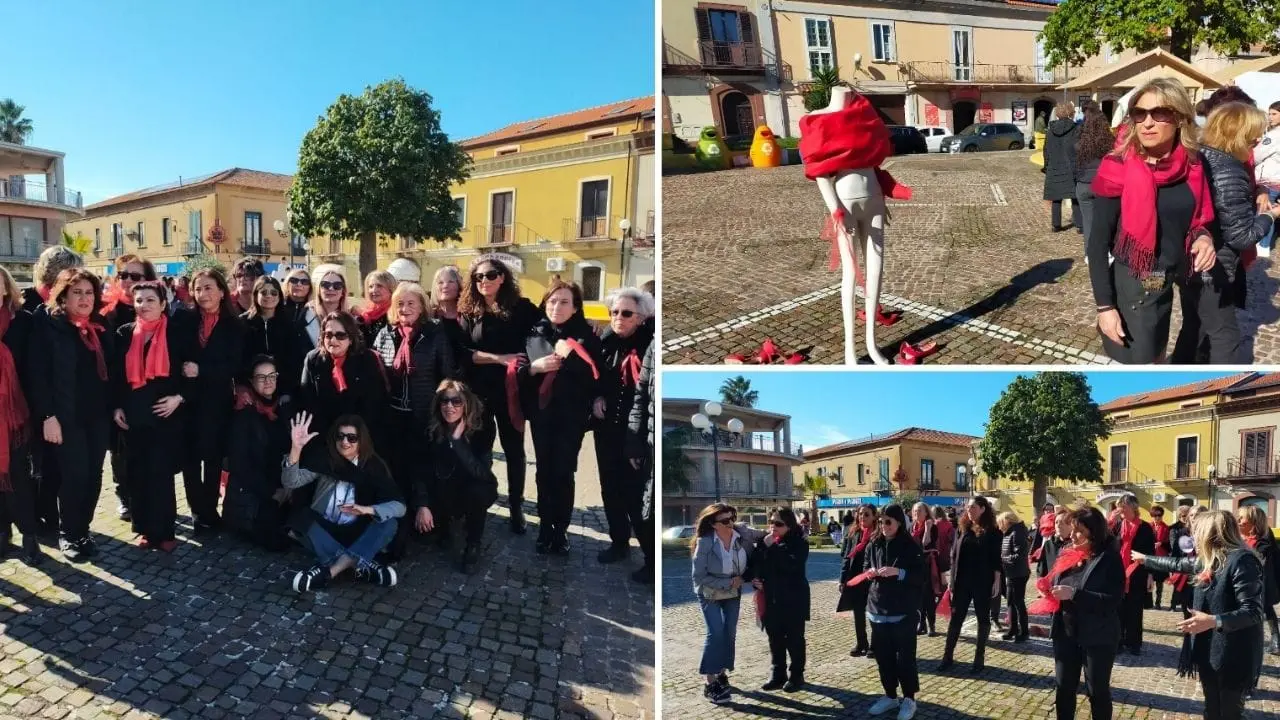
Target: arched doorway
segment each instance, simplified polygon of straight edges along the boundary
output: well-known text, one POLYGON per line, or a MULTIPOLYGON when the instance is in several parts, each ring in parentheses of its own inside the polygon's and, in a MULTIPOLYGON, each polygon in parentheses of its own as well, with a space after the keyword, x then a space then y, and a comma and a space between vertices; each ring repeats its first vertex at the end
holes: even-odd
POLYGON ((957 134, 974 123, 977 111, 977 107, 975 103, 971 101, 955 101, 952 106, 953 126, 953 131, 957 134))
POLYGON ((1041 99, 1034 101, 1032 114, 1033 128, 1035 127, 1035 123, 1038 118, 1043 118, 1044 122, 1046 126, 1053 118, 1052 116, 1055 103, 1051 100, 1047 99, 1041 99))
POLYGON ((1113 99, 1102 100, 1100 104, 1103 114, 1109 121, 1113 116, 1115 111, 1116 101, 1113 99))
POLYGON ((723 135, 727 138, 734 137, 753 137, 755 128, 753 108, 747 96, 741 92, 731 91, 721 96, 721 115, 724 125, 724 131, 723 135))

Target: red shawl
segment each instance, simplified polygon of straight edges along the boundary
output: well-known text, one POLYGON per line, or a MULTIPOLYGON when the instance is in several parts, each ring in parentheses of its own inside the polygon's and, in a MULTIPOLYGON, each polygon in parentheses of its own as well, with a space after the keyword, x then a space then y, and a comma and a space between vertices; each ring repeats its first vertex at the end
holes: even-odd
POLYGON ((1145 522, 1138 519, 1130 523, 1122 518, 1120 522, 1120 530, 1119 534, 1121 559, 1125 570, 1125 592, 1129 593, 1129 579, 1139 566, 1132 558, 1132 547, 1138 529, 1145 522))
POLYGON ((1151 522, 1156 538, 1156 556, 1165 556, 1169 554, 1168 545, 1170 531, 1169 526, 1162 522, 1151 522))
POLYGON ((393 360, 393 368, 397 371, 403 374, 408 374, 412 372, 412 344, 411 340, 415 328, 411 326, 398 326, 394 329, 400 334, 401 341, 393 360))
POLYGON ((333 367, 331 373, 332 379, 338 393, 344 393, 348 388, 343 367, 347 358, 346 354, 341 356, 332 356, 333 367))
POLYGON ((106 381, 108 377, 107 367, 100 334, 106 332, 104 327, 92 322, 89 316, 78 318, 68 315, 70 322, 78 329, 82 341, 89 350, 93 351, 96 357, 97 371, 100 380, 106 381))
POLYGON ((1252 535, 1244 538, 1245 541, 1251 549, 1256 549, 1257 544, 1258 540, 1257 536, 1252 535))
POLYGON ((163 312, 158 319, 149 323, 139 318, 135 323, 129 348, 125 356, 125 376, 131 388, 136 389, 143 387, 151 379, 168 376, 170 372, 170 360, 167 343, 167 316, 163 312), (150 332, 152 336, 150 351, 146 351, 146 336, 150 332))
POLYGON ((252 390, 244 389, 236 394, 235 410, 240 410, 252 406, 255 411, 273 421, 277 419, 278 400, 273 399, 269 402, 264 401, 262 397, 252 390))
POLYGON ((1087 550, 1083 550, 1073 547, 1066 547, 1062 551, 1049 573, 1036 581, 1036 588, 1043 595, 1027 608, 1028 615, 1050 615, 1060 610, 1060 601, 1051 594, 1051 590, 1061 576, 1069 570, 1081 566, 1090 559, 1091 555, 1087 550))
POLYGON ((101 312, 105 316, 114 311, 117 305, 122 304, 129 306, 133 305, 132 293, 125 293, 118 283, 113 283, 107 287, 103 294, 101 312))
POLYGON ((381 304, 373 304, 365 308, 358 313, 358 317, 367 325, 371 325, 385 317, 390 307, 390 299, 386 302, 381 304))
MULTIPOLYGON (((9 476, 11 446, 22 431, 29 416, 28 407, 19 382, 16 364, 13 354, 7 345, 0 341, 0 431, 4 436, 0 441, 0 493, 12 492, 13 488, 9 476)), ((13 319, 13 311, 4 308, 0 313, 0 339, 6 333, 13 319)))
MULTIPOLYGON (((590 368, 594 379, 598 380, 600 376, 597 367, 587 350, 576 339, 565 338, 565 342, 573 353, 584 361, 590 368)), ((544 375, 539 388, 539 408, 545 408, 549 402, 551 395, 551 390, 558 371, 552 371, 544 375)))
POLYGON ((1056 515, 1052 512, 1046 512, 1041 515, 1038 525, 1038 530, 1043 541, 1029 557, 1029 562, 1038 562, 1043 552, 1044 546, 1044 542, 1053 537, 1056 531, 1056 515))
POLYGON ((636 350, 632 349, 622 360, 620 367, 621 380, 624 387, 636 387, 638 384, 642 363, 640 358, 636 350))
POLYGON ((1129 151, 1122 160, 1113 155, 1104 156, 1092 186, 1093 193, 1099 197, 1121 198, 1121 228, 1115 241, 1114 254, 1125 262, 1134 274, 1143 275, 1154 270, 1157 241, 1157 188, 1173 185, 1186 181, 1195 199, 1195 209, 1191 225, 1184 241, 1188 256, 1192 240, 1204 232, 1215 216, 1207 179, 1202 163, 1190 158, 1180 143, 1170 155, 1152 166, 1135 152, 1129 151))
POLYGON ((523 431, 525 420, 520 403, 519 392, 519 371, 521 364, 522 356, 518 356, 507 363, 505 373, 505 387, 507 398, 507 406, 509 417, 514 427, 523 431))
POLYGON ((216 312, 211 314, 201 311, 201 322, 198 337, 201 348, 206 346, 220 318, 221 312, 216 312))
POLYGON ((51 286, 39 285, 36 289, 37 293, 41 298, 43 302, 47 303, 51 295, 51 286))
POLYGON ((875 534, 873 530, 862 529, 862 538, 846 557, 852 559, 862 552, 875 534))

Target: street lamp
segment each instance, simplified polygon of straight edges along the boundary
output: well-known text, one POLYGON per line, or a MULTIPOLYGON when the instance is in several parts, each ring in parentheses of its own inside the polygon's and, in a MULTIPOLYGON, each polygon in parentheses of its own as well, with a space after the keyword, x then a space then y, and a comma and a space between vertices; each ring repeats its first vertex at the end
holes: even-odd
POLYGON ((1211 464, 1206 468, 1208 476, 1208 483, 1210 492, 1209 505, 1212 508, 1217 506, 1216 489, 1216 466, 1211 464))
MULTIPOLYGON (((702 408, 703 412, 695 413, 691 418, 692 425, 699 430, 710 431, 712 437, 713 453, 713 472, 715 488, 715 502, 721 502, 718 450, 718 433, 714 418, 720 416, 723 410, 722 405, 714 401, 707 401, 702 408)), ((727 422, 727 427, 730 432, 737 434, 743 432, 744 427, 742 421, 737 418, 732 418, 727 422)))
POLYGON ((971 493, 976 496, 979 491, 977 485, 977 479, 978 475, 981 471, 981 461, 972 456, 967 460, 967 464, 969 471, 969 489, 971 493))

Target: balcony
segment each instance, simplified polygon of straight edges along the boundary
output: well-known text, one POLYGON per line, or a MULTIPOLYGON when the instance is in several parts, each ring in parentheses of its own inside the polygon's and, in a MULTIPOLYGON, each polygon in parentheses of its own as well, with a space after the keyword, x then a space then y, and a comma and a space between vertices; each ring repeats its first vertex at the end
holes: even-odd
MULTIPOLYGON (((777 480, 749 481, 744 479, 726 478, 722 473, 720 487, 720 494, 725 497, 771 499, 802 499, 805 494, 793 488, 790 492, 778 484, 777 480)), ((713 478, 699 477, 691 481, 687 490, 683 492, 683 496, 703 496, 713 498, 716 490, 713 478)), ((664 491, 664 495, 678 496, 682 493, 664 491)))
POLYGON ((326 240, 322 240, 312 246, 313 253, 321 260, 341 264, 345 258, 345 254, 343 248, 343 241, 335 238, 331 238, 326 240))
MULTIPOLYGON (((799 445, 789 445, 785 443, 776 446, 771 442, 766 442, 764 437, 752 437, 748 432, 738 436, 726 431, 718 431, 716 445, 720 451, 734 451, 757 452, 784 456, 799 459, 803 458, 803 447, 799 445)), ((713 448, 711 433, 695 432, 683 443, 683 447, 709 450, 713 448)))
POLYGON ((198 240, 189 240, 183 243, 182 244, 182 254, 186 256, 192 256, 204 254, 204 247, 202 241, 198 240))
POLYGON ((1103 485, 1121 485, 1129 483, 1129 473, 1126 467, 1121 469, 1112 469, 1107 477, 1104 478, 1103 485))
POLYGON ((120 257, 124 254, 124 248, 121 246, 111 246, 108 251, 108 258, 114 259, 120 257))
POLYGON ((1201 478, 1199 463, 1177 463, 1166 465, 1165 476, 1165 481, 1186 481, 1197 480, 1201 478))
POLYGON ((1012 85, 1058 85, 1076 77, 1081 71, 1077 68, 1055 67, 1028 65, 975 64, 964 66, 946 62, 928 61, 912 61, 900 65, 908 81, 919 84, 1012 85))
POLYGON ((707 73, 723 75, 776 75, 781 80, 791 80, 791 67, 784 63, 780 64, 756 42, 723 42, 712 40, 698 41, 694 56, 684 52, 664 42, 663 63, 663 74, 702 74, 707 73))
POLYGON ((1271 480, 1280 480, 1280 456, 1265 457, 1232 458, 1228 460, 1225 475, 1222 479, 1226 481, 1271 480))
POLYGON ((621 219, 619 216, 594 216, 579 218, 565 218, 562 223, 562 241, 566 243, 583 242, 607 242, 612 240, 611 233, 616 232, 620 237, 621 231, 617 226, 621 219))
POLYGON ((21 176, 15 176, 11 178, 0 178, 0 200, 11 200, 68 207, 83 210, 83 200, 80 192, 28 180, 21 176))
POLYGON ((550 243, 551 239, 540 235, 524 224, 516 222, 511 223, 475 226, 471 228, 476 244, 481 247, 494 248, 499 248, 550 243))
POLYGON ((889 480, 877 480, 872 486, 873 492, 880 494, 892 494, 897 490, 889 480))
POLYGON ((940 490, 940 486, 936 479, 931 480, 921 480, 918 489, 921 492, 936 492, 940 490))
POLYGON ((268 256, 270 253, 270 246, 268 241, 263 240, 259 240, 255 242, 250 242, 242 241, 240 247, 240 251, 243 255, 252 256, 268 256))
POLYGON ((0 261, 19 263, 34 263, 46 246, 39 239, 17 238, 10 239, 0 239, 0 261))

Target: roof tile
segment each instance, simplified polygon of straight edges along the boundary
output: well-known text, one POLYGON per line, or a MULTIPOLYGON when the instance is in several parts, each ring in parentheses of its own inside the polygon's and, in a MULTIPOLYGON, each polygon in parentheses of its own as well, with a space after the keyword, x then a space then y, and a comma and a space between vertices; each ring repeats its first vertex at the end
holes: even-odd
POLYGON ((807 459, 812 456, 855 451, 860 448, 895 442, 903 442, 909 440, 970 447, 978 438, 974 436, 922 428, 910 427, 889 434, 838 443, 808 450, 804 454, 807 459))
POLYGON ((230 168, 218 172, 181 181, 152 187, 118 196, 87 206, 85 210, 92 211, 150 197, 161 196, 167 193, 222 183, 247 187, 286 191, 292 183, 293 176, 282 174, 238 168, 230 168))
POLYGON ((653 96, 625 100, 553 116, 514 123, 492 132, 464 140, 460 144, 467 149, 474 149, 497 143, 508 142, 528 137, 547 135, 593 124, 612 123, 631 117, 654 111, 655 105, 653 96))
POLYGON ((1100 406, 1101 411, 1110 412, 1121 409, 1140 407, 1180 399, 1219 393, 1244 381, 1255 378, 1258 373, 1246 372, 1228 376, 1125 396, 1112 400, 1100 406))

